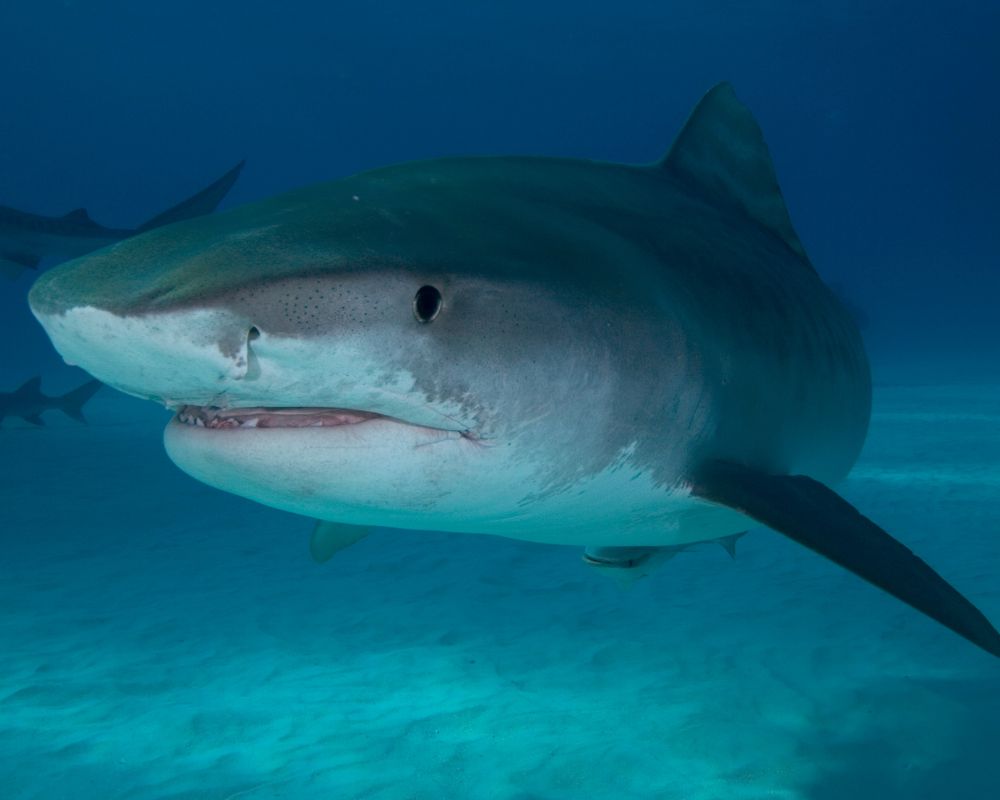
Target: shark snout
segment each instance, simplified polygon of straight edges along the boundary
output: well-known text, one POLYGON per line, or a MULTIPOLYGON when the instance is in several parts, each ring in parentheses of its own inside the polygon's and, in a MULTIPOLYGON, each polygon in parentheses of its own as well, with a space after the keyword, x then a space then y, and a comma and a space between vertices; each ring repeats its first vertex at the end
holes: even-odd
POLYGON ((214 404, 237 384, 247 381, 255 374, 256 364, 250 345, 255 329, 230 311, 194 309, 164 313, 122 315, 91 306, 72 307, 59 313, 39 309, 33 303, 32 310, 67 363, 81 367, 111 386, 127 393, 172 405, 180 403, 214 404))

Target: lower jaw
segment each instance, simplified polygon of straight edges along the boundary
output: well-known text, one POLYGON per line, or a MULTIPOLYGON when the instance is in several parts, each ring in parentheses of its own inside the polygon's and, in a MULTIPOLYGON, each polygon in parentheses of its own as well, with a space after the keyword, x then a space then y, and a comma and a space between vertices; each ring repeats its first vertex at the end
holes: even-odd
POLYGON ((175 417, 165 427, 163 439, 166 452, 173 464, 193 478, 215 488, 281 510, 310 517, 332 519, 349 524, 376 524, 394 527, 435 527, 415 523, 426 514, 436 487, 428 485, 423 476, 469 458, 460 433, 421 428, 379 417, 360 423, 315 428, 306 426, 261 428, 236 427, 210 428, 181 422, 175 417))
POLYGON ((179 408, 169 426, 184 431, 225 431, 250 433, 267 430, 275 434, 322 429, 338 436, 333 441, 344 441, 343 434, 353 431, 374 442, 382 438, 392 439, 397 443, 408 442, 413 446, 423 446, 451 440, 461 440, 472 444, 483 445, 473 432, 427 426, 372 412, 329 407, 303 408, 249 407, 223 409, 211 407, 185 405, 179 408))
POLYGON ((390 419, 377 413, 335 408, 277 408, 259 407, 224 409, 196 406, 182 406, 173 420, 180 424, 211 429, 237 429, 314 428, 337 427, 355 425, 377 419, 390 419))

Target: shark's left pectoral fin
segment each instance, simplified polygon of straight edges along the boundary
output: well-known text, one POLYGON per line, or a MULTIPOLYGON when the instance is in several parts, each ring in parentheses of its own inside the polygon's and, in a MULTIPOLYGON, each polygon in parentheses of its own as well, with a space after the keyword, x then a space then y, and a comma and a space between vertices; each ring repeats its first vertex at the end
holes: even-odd
POLYGON ((368 535, 372 529, 366 526, 358 526, 326 521, 318 520, 314 528, 310 541, 310 554, 317 563, 322 563, 328 560, 336 553, 348 547, 368 535))
POLYGON ((927 564, 826 486, 806 476, 769 475, 734 463, 715 461, 702 467, 691 479, 694 496, 737 510, 835 562, 934 619, 993 655, 1000 657, 1000 634, 983 614, 927 564))

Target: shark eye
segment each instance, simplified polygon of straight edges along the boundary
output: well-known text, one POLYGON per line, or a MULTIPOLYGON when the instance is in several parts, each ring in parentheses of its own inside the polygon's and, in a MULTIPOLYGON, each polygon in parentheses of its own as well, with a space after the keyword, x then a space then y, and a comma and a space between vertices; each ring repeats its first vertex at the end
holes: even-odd
POLYGON ((423 285, 417 292, 414 298, 413 305, 414 314, 417 320, 422 323, 428 323, 435 319, 441 309, 443 302, 442 295, 438 289, 429 285, 423 285))

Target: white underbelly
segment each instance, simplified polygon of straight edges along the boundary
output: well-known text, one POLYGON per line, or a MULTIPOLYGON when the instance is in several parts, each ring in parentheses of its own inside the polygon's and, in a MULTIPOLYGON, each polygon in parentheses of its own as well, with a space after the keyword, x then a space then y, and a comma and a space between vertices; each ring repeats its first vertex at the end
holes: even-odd
POLYGON ((186 472, 209 485, 297 514, 347 524, 488 534, 536 542, 585 546, 633 546, 674 545, 713 539, 743 531, 753 523, 736 512, 695 499, 682 486, 666 489, 625 463, 560 487, 544 486, 528 464, 499 457, 495 452, 446 433, 388 422, 373 421, 343 429, 303 429, 211 430, 173 422, 164 433, 168 454, 186 472))

